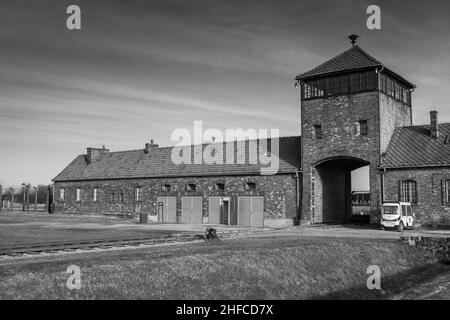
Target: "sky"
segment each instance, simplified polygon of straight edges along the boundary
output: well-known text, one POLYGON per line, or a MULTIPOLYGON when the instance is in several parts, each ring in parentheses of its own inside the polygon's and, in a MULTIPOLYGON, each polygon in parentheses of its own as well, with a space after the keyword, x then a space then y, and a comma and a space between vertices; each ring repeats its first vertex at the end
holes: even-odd
POLYGON ((450 1, 384 1, 378 2, 338 0, 329 1, 197 0, 98 1, 62 0, 1 0, 0 5, 0 185, 19 185, 23 182, 48 184, 76 155, 86 153, 86 146, 99 147, 104 145, 112 151, 138 149, 151 139, 163 146, 172 145, 171 134, 177 128, 191 129, 195 120, 201 120, 205 128, 231 129, 236 128, 278 128, 282 136, 299 135, 299 92, 294 87, 295 75, 310 69, 350 47, 347 36, 352 33, 360 34, 359 45, 387 66, 417 85, 413 98, 413 119, 416 124, 428 123, 430 109, 438 109, 440 121, 450 122, 450 99, 448 93, 450 79, 450 1), (72 3, 81 7, 81 30, 67 30, 66 25, 66 9, 72 3), (367 30, 366 25, 366 9, 372 3, 381 7, 381 30, 367 30))

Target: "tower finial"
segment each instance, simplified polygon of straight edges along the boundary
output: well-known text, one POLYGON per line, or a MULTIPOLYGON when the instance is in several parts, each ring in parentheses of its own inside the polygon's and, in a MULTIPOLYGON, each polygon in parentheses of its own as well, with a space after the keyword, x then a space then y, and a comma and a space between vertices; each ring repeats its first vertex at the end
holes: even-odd
POLYGON ((353 46, 355 46, 356 42, 356 41, 359 36, 355 34, 353 34, 347 37, 351 40, 352 47, 353 46))

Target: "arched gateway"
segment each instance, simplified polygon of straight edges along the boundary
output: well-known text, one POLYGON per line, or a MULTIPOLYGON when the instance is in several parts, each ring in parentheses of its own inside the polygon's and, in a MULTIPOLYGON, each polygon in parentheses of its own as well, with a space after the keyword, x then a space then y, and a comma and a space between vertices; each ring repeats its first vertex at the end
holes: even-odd
POLYGON ((379 221, 381 203, 383 198, 380 164, 396 126, 411 126, 411 91, 415 86, 389 69, 352 42, 352 47, 337 56, 313 69, 297 76, 296 80, 301 92, 302 188, 302 204, 301 223, 344 222, 351 218, 351 171, 363 166, 369 166, 370 204, 370 221, 374 223, 379 221))
POLYGON ((361 167, 369 165, 368 161, 352 157, 344 157, 335 157, 324 159, 316 163, 313 168, 315 177, 312 181, 312 186, 314 199, 312 199, 313 217, 314 222, 336 223, 349 222, 352 216, 352 201, 351 197, 352 193, 351 184, 351 172, 361 167))

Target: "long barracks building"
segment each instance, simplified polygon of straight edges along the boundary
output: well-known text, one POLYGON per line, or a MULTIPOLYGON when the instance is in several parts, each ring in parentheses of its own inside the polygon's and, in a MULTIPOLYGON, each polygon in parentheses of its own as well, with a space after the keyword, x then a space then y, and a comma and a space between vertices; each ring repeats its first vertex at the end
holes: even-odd
POLYGON ((412 126, 412 93, 415 86, 353 43, 351 48, 307 72, 297 75, 296 81, 301 92, 301 136, 279 138, 279 172, 274 175, 261 175, 261 165, 248 162, 250 155, 260 155, 261 141, 248 141, 243 144, 232 142, 223 142, 225 153, 228 147, 245 156, 234 164, 174 164, 171 159, 171 147, 160 148, 153 143, 146 144, 144 149, 111 153, 108 149, 88 148, 86 154, 78 156, 54 179, 55 207, 58 212, 112 214, 126 215, 135 218, 145 216, 151 222, 240 225, 257 227, 352 221, 352 204, 351 171, 364 166, 369 166, 370 202, 370 223, 379 223, 383 201, 410 201, 420 223, 450 224, 450 123, 439 123, 437 111, 430 111, 430 124, 412 126))

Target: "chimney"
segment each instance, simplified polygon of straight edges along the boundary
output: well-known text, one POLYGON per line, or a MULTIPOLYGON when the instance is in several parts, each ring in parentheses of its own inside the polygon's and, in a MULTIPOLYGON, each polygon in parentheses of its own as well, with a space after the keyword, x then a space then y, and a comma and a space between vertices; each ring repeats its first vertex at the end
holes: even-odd
POLYGON ((105 148, 104 144, 102 147, 103 148, 98 148, 88 147, 87 150, 87 161, 89 165, 91 163, 98 159, 99 156, 103 153, 109 152, 110 150, 105 148))
POLYGON ((439 134, 438 127, 438 112, 436 111, 430 111, 430 127, 431 137, 435 139, 438 138, 439 134))
POLYGON ((153 139, 152 138, 150 143, 146 143, 145 146, 144 151, 145 153, 149 153, 149 151, 153 149, 156 149, 160 146, 157 144, 155 144, 153 139))

